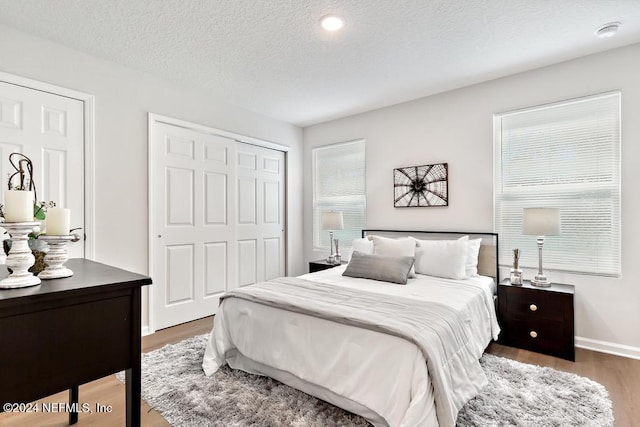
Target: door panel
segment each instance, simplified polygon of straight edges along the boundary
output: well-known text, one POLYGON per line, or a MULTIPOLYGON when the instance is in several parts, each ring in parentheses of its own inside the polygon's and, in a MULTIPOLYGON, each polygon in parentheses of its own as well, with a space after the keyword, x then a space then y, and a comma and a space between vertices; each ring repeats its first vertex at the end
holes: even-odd
POLYGON ((66 189, 68 185, 66 176, 67 166, 67 154, 64 150, 43 149, 43 162, 42 166, 43 182, 43 193, 49 195, 49 200, 66 200, 66 189))
POLYGON ((194 245, 185 244, 187 245, 175 245, 166 247, 166 255, 167 281, 168 287, 166 297, 166 304, 169 306, 178 303, 193 301, 194 297, 194 279, 193 275, 194 269, 194 245))
POLYGON ((214 314, 217 309, 220 295, 227 290, 284 275, 284 153, 237 142, 232 139, 178 126, 155 122, 153 126, 151 148, 152 152, 154 197, 151 219, 154 225, 153 236, 153 327, 159 329, 214 314))
POLYGON ((277 157, 264 156, 264 165, 263 167, 265 172, 273 173, 279 175, 280 171, 281 163, 281 158, 277 157))
POLYGON ((205 141, 205 159, 212 161, 217 162, 223 165, 227 165, 228 153, 228 147, 221 145, 216 145, 214 141, 205 141))
MULTIPOLYGON (((262 281, 285 275, 284 217, 285 219, 285 178, 284 153, 278 151, 243 143, 238 143, 238 166, 237 171, 239 186, 239 204, 237 224, 237 235, 240 240, 256 240, 255 263, 252 270, 255 274, 255 281, 262 281)), ((247 284, 251 279, 247 277, 239 282, 240 286, 247 284)), ((243 261, 238 268, 247 269, 247 264, 243 261)))
POLYGON ((256 170, 256 154, 246 151, 251 150, 252 146, 248 146, 248 145, 242 148, 243 151, 238 151, 238 166, 245 169, 252 170, 256 170))
POLYGON ((227 193, 227 178, 226 174, 207 172, 205 175, 205 221, 206 225, 227 225, 227 219, 226 214, 227 212, 227 202, 228 198, 227 193))
POLYGON ((230 288, 229 282, 236 277, 230 276, 227 264, 235 261, 234 233, 227 223, 228 216, 235 213, 235 205, 229 203, 230 194, 235 193, 235 181, 234 172, 235 164, 227 165, 227 152, 234 147, 232 140, 179 127, 155 122, 151 144, 153 167, 154 202, 150 219, 154 226, 152 251, 154 284, 153 291, 153 325, 156 330, 210 315, 216 311, 220 294, 230 288))
POLYGON ((167 220, 167 226, 176 226, 183 225, 194 226, 194 170, 168 167, 166 170, 167 207, 168 211, 167 220))
POLYGON ((239 203, 238 210, 238 224, 247 224, 256 225, 256 182, 255 178, 248 178, 244 177, 238 179, 238 199, 239 203))
MULTIPOLYGON (((71 228, 84 228, 84 200, 85 196, 84 181, 84 105, 82 101, 0 81, 0 180, 2 188, 6 188, 8 174, 13 170, 8 161, 9 153, 19 152, 29 157, 33 162, 38 201, 54 201, 57 205, 71 210, 71 228)), ((69 258, 84 257, 84 240, 67 245, 69 258)), ((3 203, 4 191, 0 191, 0 199, 3 203)))
POLYGON ((184 139, 177 137, 173 136, 169 136, 166 138, 167 150, 167 157, 174 157, 190 159, 194 159, 194 147, 195 141, 188 139, 184 139))
POLYGON ((264 201, 263 205, 264 209, 264 224, 281 224, 280 213, 281 196, 280 193, 280 183, 276 181, 264 181, 264 201))
POLYGON ((0 96, 0 127, 3 127, 13 129, 21 129, 22 119, 21 121, 22 111, 22 102, 14 99, 7 98, 3 96, 0 96))
POLYGON ((206 288, 205 296, 211 296, 223 292, 228 289, 227 272, 228 265, 227 258, 227 242, 211 242, 205 244, 205 290, 206 288))
POLYGON ((257 247, 255 238, 250 240, 242 240, 238 241, 238 266, 239 286, 246 286, 257 282, 257 247))
POLYGON ((280 266, 283 261, 281 258, 282 254, 281 247, 282 243, 280 238, 275 237, 273 238, 268 238, 264 239, 264 248, 265 260, 264 264, 265 268, 265 280, 270 280, 281 276, 280 266))

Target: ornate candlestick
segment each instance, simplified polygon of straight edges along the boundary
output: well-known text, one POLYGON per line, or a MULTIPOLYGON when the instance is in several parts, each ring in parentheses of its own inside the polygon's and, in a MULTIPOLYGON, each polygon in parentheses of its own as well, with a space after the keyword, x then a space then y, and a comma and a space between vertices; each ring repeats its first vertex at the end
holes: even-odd
POLYGON ((28 235, 39 222, 14 222, 12 223, 3 223, 1 227, 5 228, 11 237, 12 245, 6 260, 6 265, 13 271, 8 277, 0 281, 0 289, 20 288, 32 286, 41 284, 41 280, 27 270, 34 264, 35 259, 28 245, 28 235))
POLYGON ((69 277, 73 275, 73 271, 63 265, 68 259, 66 246, 69 241, 77 241, 78 237, 77 235, 69 235, 63 236, 51 235, 42 235, 37 238, 44 240, 49 246, 49 250, 44 259, 47 266, 39 275, 42 280, 69 277))

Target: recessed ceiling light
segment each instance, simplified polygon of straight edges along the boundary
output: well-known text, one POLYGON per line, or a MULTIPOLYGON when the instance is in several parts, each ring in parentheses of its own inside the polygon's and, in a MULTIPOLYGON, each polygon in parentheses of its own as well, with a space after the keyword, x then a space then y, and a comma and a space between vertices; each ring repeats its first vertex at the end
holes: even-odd
POLYGON ((322 17, 320 21, 322 27, 326 30, 331 32, 336 31, 340 29, 344 26, 344 21, 341 17, 334 15, 327 15, 322 17))
POLYGON ((600 38, 608 38, 614 36, 618 31, 621 24, 620 22, 612 22, 605 24, 600 27, 595 31, 595 35, 596 35, 600 38))

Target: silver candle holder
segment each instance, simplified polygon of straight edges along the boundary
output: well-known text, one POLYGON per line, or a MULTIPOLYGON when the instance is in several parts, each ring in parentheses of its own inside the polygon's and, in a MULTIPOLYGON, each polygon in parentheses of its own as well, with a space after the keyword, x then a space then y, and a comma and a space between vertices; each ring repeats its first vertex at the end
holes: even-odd
POLYGON ((6 266, 12 270, 12 273, 6 278, 0 281, 0 289, 5 289, 20 288, 38 285, 42 282, 39 277, 35 276, 27 270, 36 262, 28 243, 29 238, 28 236, 40 222, 9 222, 1 225, 10 234, 12 243, 10 251, 6 259, 6 266))
POLYGON ((74 234, 71 235, 60 236, 54 235, 40 235, 38 238, 46 242, 49 246, 49 250, 45 256, 44 261, 47 266, 39 275, 42 280, 70 277, 73 275, 73 271, 63 265, 68 259, 66 247, 68 242, 74 241, 78 241, 78 236, 74 234))
POLYGON ((335 265, 341 264, 341 255, 339 251, 339 241, 338 239, 334 239, 333 238, 335 247, 334 264, 337 264, 335 265))

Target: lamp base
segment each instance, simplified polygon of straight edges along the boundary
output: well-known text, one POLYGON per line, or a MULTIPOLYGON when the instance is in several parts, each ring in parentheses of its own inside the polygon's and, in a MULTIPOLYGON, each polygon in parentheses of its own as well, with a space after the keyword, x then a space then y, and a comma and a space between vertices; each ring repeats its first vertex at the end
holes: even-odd
POLYGON ((531 279, 531 284, 532 286, 543 287, 549 287, 551 286, 551 282, 543 275, 536 275, 532 281, 531 279))

